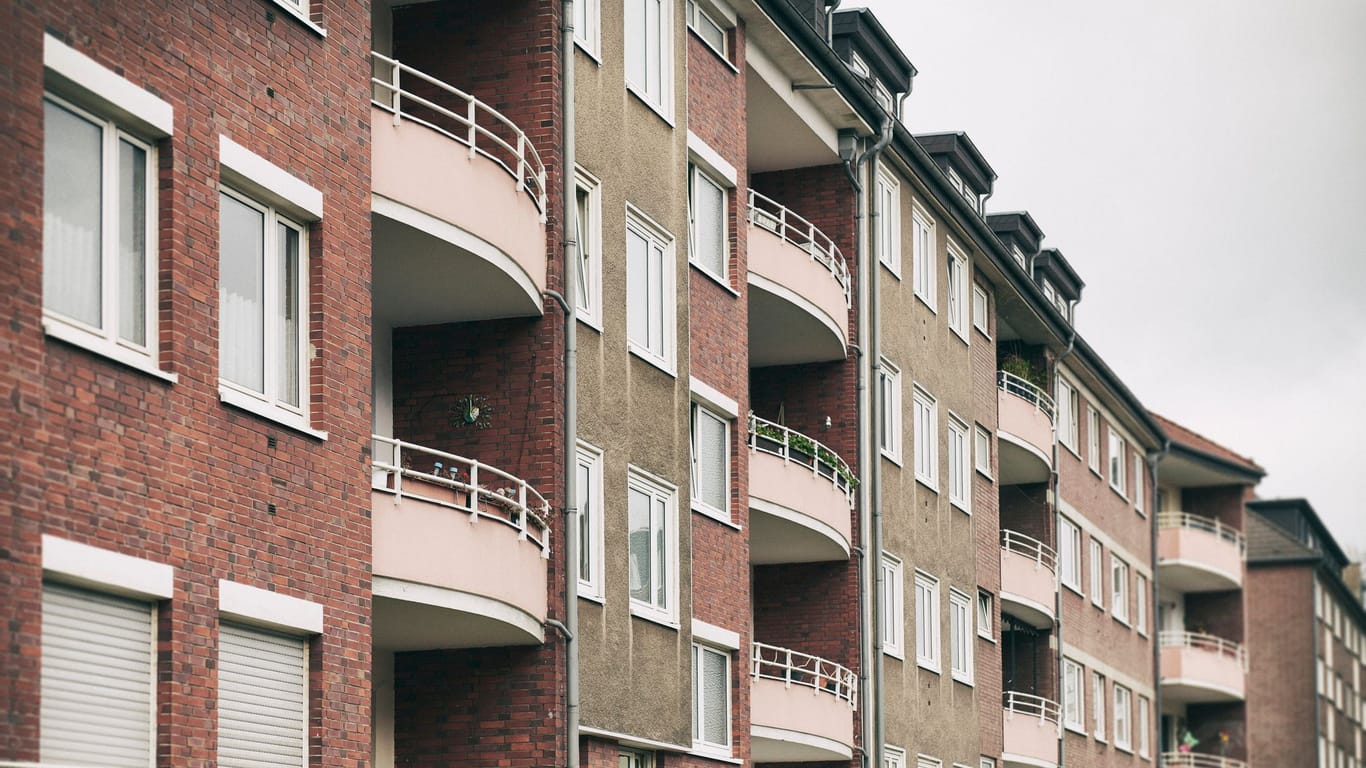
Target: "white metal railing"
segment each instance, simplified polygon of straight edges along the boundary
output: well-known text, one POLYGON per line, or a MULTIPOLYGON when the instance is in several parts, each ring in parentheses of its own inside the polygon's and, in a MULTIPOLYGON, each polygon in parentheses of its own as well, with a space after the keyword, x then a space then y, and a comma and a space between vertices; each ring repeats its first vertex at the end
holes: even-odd
POLYGON ((803 250, 828 270, 840 285, 847 306, 851 303, 850 280, 847 264, 841 252, 831 239, 810 222, 778 203, 750 188, 748 203, 748 219, 751 224, 767 230, 803 250))
POLYGON ((781 458, 785 461, 796 463, 829 481, 844 494, 851 508, 854 502, 854 489, 859 482, 844 460, 828 447, 809 437, 786 427, 756 416, 751 413, 749 417, 749 445, 751 449, 781 458))
POLYGON ((1037 409, 1044 413, 1051 423, 1054 418, 1054 400, 1039 387, 1020 377, 1003 370, 998 370, 998 388, 1030 403, 1037 409))
POLYGON ((1036 717, 1042 722, 1048 722, 1057 725, 1060 720, 1060 709, 1058 703, 1046 698, 1026 693, 1014 691, 1004 691, 1003 696, 1003 707, 1005 711, 1032 717, 1036 717))
POLYGON ((1246 673, 1247 667, 1247 656, 1245 647, 1238 643, 1205 633, 1165 630, 1160 632, 1159 639, 1162 647, 1187 648, 1217 654, 1237 661, 1246 673))
POLYGON ((1221 756, 1189 752, 1163 752, 1161 758, 1162 765, 1174 768, 1246 768, 1247 764, 1243 761, 1221 756))
POLYGON ((813 688, 813 693, 826 692, 856 708, 858 695, 858 679, 854 672, 835 662, 787 649, 754 641, 752 645, 751 678, 781 681, 789 688, 795 685, 813 688))
POLYGON ((1176 511, 1167 511, 1158 513, 1158 525, 1160 529, 1172 529, 1183 528, 1201 531, 1213 534, 1226 541, 1237 546, 1241 551, 1245 549, 1245 541, 1242 532, 1213 518, 1176 511))
POLYGON ((475 460, 378 435, 372 435, 372 489, 395 495, 395 503, 406 497, 461 511, 470 515, 471 524, 486 519, 507 525, 516 530, 520 539, 528 539, 539 547, 543 557, 549 557, 549 534, 550 506, 543 496, 525 481, 501 470, 475 460))
POLYGON ((1028 558, 1056 573, 1056 554, 1054 550, 1040 541, 1024 534, 1011 530, 1001 530, 1000 539, 1002 548, 1028 558))
POLYGON ((372 104, 393 114, 394 125, 406 119, 432 129, 468 147, 471 159, 478 153, 498 164, 516 180, 518 191, 526 191, 538 208, 541 222, 545 223, 547 207, 546 169, 536 149, 521 129, 506 117, 479 99, 433 77, 372 50, 372 104), (412 92, 404 83, 404 77, 416 82, 431 98, 412 92), (412 104, 429 115, 425 117, 416 116, 412 104))

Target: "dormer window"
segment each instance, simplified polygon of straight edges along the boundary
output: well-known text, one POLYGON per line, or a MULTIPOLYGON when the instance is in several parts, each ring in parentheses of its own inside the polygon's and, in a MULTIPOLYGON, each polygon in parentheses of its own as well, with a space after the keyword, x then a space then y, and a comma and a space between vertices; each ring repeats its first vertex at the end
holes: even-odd
POLYGON ((872 90, 875 98, 882 108, 889 112, 893 112, 894 103, 890 92, 882 82, 874 76, 867 62, 856 52, 851 51, 849 65, 852 70, 864 80, 872 90))
POLYGON ((948 168, 948 177, 950 184, 972 207, 974 211, 980 212, 976 193, 965 183, 960 175, 952 168, 948 168))
POLYGON ((1011 258, 1023 269, 1027 269, 1025 256, 1018 246, 1012 245, 1010 251, 1011 258))

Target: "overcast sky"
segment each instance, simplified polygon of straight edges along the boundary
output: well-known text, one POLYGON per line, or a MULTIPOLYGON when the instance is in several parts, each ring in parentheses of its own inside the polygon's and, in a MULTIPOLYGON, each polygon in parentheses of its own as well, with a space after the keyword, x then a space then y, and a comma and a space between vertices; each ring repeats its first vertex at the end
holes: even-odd
POLYGON ((1366 3, 1361 0, 1151 0, 1123 3, 1088 0, 869 0, 870 5, 919 71, 905 113, 912 132, 966 130, 999 176, 988 211, 1027 209, 1087 283, 1076 315, 1078 329, 1148 407, 1256 460, 1268 470, 1261 496, 1306 496, 1344 546, 1366 552, 1366 449, 1366 232, 1366 3))

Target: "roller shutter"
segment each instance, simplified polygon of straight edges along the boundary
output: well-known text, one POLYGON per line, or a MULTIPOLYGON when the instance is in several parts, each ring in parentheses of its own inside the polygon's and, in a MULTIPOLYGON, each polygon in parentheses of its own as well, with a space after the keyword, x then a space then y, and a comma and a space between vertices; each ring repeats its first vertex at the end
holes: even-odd
POLYGON ((297 768, 306 764, 307 680, 307 650, 305 640, 232 624, 222 624, 219 634, 218 768, 271 768, 287 766, 297 768))

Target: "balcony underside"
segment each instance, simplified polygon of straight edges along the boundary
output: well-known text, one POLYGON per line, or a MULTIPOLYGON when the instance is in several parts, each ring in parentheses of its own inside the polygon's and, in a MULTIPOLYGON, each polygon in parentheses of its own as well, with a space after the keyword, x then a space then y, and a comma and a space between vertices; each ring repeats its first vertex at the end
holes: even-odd
POLYGON ((429 650, 539 644, 544 641, 543 629, 536 617, 505 603, 472 593, 440 588, 376 576, 374 580, 373 644, 376 648, 391 651, 429 650))
MULTIPOLYGON (((1234 590, 1242 588, 1243 555, 1241 543, 1214 530, 1207 530, 1185 525, 1163 527, 1159 530, 1158 559, 1159 576, 1163 586, 1185 593, 1234 590)), ((1210 527, 1219 525, 1211 520, 1210 527)))
POLYGON ((846 357, 845 339, 839 325, 815 304, 782 284, 751 272, 749 276, 749 354, 751 367, 759 367, 842 360, 846 357))
POLYGON ((1183 593, 1214 592, 1241 589, 1241 581, 1238 577, 1208 563, 1187 559, 1161 559, 1158 564, 1159 576, 1162 586, 1183 593))
POLYGON ((1164 704, 1220 703, 1245 701, 1245 697, 1242 689, 1227 686, 1211 680, 1191 677, 1172 679, 1164 675, 1161 685, 1164 704))
POLYGON ((812 472, 809 468, 762 451, 750 451, 750 546, 751 562, 756 565, 847 560, 849 556, 852 521, 848 498, 826 478, 812 472))
POLYGON ((1003 429, 998 429, 999 473, 998 483, 1003 486, 1046 482, 1051 472, 1051 457, 1043 453, 1040 448, 1003 429))
POLYGON ((1161 690, 1164 704, 1174 704, 1236 702, 1245 700, 1245 672, 1241 662, 1227 655, 1198 648, 1176 646, 1161 648, 1161 690))

